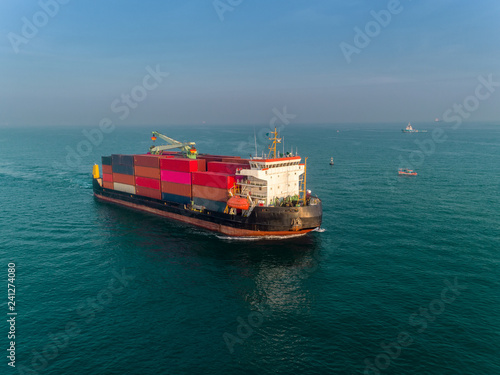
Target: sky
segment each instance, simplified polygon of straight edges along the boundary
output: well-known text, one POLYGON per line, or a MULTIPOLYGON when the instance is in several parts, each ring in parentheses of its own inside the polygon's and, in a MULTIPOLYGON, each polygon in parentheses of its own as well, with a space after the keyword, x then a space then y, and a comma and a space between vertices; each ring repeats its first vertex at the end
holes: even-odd
POLYGON ((141 0, 0 0, 0 126, 95 126, 105 118, 124 125, 176 125, 199 124, 213 125, 268 124, 278 110, 293 115, 293 121, 302 124, 429 122, 458 111, 455 105, 466 106, 460 115, 470 121, 498 121, 500 117, 500 2, 496 0, 467 1, 463 0, 380 1, 360 0, 315 0, 305 1, 221 0, 163 1, 141 0))

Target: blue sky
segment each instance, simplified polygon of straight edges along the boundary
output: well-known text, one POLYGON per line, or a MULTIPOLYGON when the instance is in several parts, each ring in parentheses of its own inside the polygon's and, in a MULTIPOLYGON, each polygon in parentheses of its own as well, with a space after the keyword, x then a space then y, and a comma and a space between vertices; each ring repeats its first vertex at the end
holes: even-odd
MULTIPOLYGON (((477 2, 444 0, 400 1, 376 1, 362 0, 330 1, 195 0, 187 2, 175 1, 97 0, 1 0, 0 8, 0 125, 95 125, 105 117, 123 125, 244 124, 268 124, 273 115, 272 109, 287 107, 287 111, 296 115, 296 123, 403 122, 426 122, 442 116, 445 111, 474 93, 481 75, 500 83, 500 2, 491 0, 477 2), (356 27, 365 32, 368 25, 374 26, 373 12, 387 11, 398 9, 385 26, 373 29, 368 46, 359 49, 354 42, 356 27), (148 90, 143 88, 148 66, 170 74, 148 90), (339 46, 345 42, 359 50, 347 59, 339 46), (134 91, 137 100, 124 104, 122 94, 129 95, 134 91), (214 4, 226 10, 222 15, 216 11, 214 4), (116 109, 124 105, 129 106, 128 113, 116 109), (26 25, 26 20, 35 27, 35 32, 26 25)), ((470 121, 494 121, 499 119, 500 88, 471 113, 470 121)))

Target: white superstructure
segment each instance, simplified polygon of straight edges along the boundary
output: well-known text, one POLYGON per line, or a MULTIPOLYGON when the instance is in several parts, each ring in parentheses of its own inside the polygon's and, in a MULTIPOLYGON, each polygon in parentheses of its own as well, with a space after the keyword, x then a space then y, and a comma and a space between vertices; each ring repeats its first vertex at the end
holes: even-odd
POLYGON ((253 158, 250 162, 251 169, 244 169, 239 171, 239 175, 247 177, 240 180, 238 184, 241 188, 241 194, 246 196, 248 192, 252 199, 262 200, 266 206, 274 204, 277 199, 283 199, 289 197, 294 197, 299 198, 302 178, 301 177, 304 173, 304 164, 300 164, 301 158, 300 156, 271 159, 259 159, 253 158))
POLYGON ((258 201, 260 205, 270 206, 279 205, 285 200, 298 204, 300 198, 304 201, 305 193, 305 164, 301 164, 301 157, 288 154, 286 156, 276 157, 276 145, 281 142, 275 127, 274 132, 270 132, 272 144, 269 147, 269 154, 267 158, 263 158, 255 157, 250 160, 250 169, 242 169, 236 174, 242 177, 236 181, 239 188, 239 194, 250 198, 253 202, 258 201), (303 197, 300 196, 302 191, 303 197))

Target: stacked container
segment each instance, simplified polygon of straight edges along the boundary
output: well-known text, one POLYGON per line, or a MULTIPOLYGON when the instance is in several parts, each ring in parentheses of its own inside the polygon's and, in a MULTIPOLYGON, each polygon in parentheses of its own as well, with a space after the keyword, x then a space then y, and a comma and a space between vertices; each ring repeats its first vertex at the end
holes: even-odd
POLYGON ((204 207, 208 210, 222 212, 226 207, 226 203, 229 197, 228 190, 234 188, 237 170, 250 168, 246 160, 236 158, 229 162, 221 162, 225 158, 221 156, 207 156, 206 158, 192 159, 177 157, 178 154, 173 153, 168 155, 114 155, 102 158, 103 178, 103 187, 128 193, 181 204, 188 204, 193 203, 204 207))
POLYGON ((102 168, 103 174, 102 178, 103 182, 103 187, 109 189, 114 189, 112 166, 112 160, 111 156, 103 156, 102 159, 102 168))
MULTIPOLYGON (((134 159, 133 155, 123 155, 115 154, 111 155, 112 169, 112 175, 114 186, 114 190, 120 191, 132 194, 136 194, 135 187, 134 169, 133 167, 134 163, 134 159)), ((103 174, 104 172, 104 165, 103 167, 103 174)))
POLYGON ((134 163, 135 183, 136 193, 135 194, 161 200, 161 189, 159 163, 160 157, 155 155, 134 155, 134 163))
POLYGON ((167 158, 165 159, 160 159, 160 168, 161 190, 163 200, 183 204, 189 204, 191 201, 191 173, 198 171, 199 164, 204 165, 197 160, 182 158, 167 158))
POLYGON ((229 197, 228 190, 234 186, 235 180, 234 176, 227 174, 212 172, 192 172, 192 195, 194 204, 206 207, 209 210, 223 212, 226 206, 226 203, 229 197))
POLYGON ((245 169, 249 169, 249 165, 248 164, 231 162, 232 163, 222 162, 217 162, 213 161, 207 163, 207 170, 208 172, 212 172, 228 174, 235 175, 238 170, 245 169))

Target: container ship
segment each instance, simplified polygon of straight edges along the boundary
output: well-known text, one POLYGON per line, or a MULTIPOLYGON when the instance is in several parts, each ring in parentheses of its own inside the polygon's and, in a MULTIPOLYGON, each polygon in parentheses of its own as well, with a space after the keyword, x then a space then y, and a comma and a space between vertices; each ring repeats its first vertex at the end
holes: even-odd
POLYGON ((239 157, 203 154, 198 154, 194 142, 183 143, 153 131, 152 140, 163 139, 167 144, 159 146, 151 146, 148 153, 132 155, 115 154, 102 157, 102 178, 98 164, 93 167, 93 192, 97 200, 159 215, 234 237, 282 237, 302 235, 319 228, 322 221, 322 201, 306 189, 306 158, 303 164, 300 156, 289 153, 279 155, 276 151, 277 144, 281 141, 275 128, 270 134, 269 155, 247 159, 239 157))

